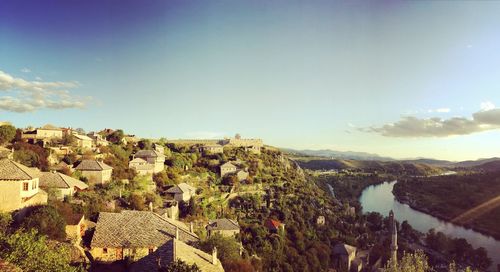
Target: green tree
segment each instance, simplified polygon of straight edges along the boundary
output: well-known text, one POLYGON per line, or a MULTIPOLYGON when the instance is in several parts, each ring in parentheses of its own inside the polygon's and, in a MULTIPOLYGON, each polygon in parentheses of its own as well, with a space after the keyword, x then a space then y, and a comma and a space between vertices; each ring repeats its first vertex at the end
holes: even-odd
POLYGON ((16 129, 14 126, 10 125, 3 125, 1 126, 0 127, 0 144, 3 144, 7 142, 10 142, 15 138, 16 134, 16 129))
POLYGON ((107 136, 107 140, 115 144, 120 144, 120 143, 124 136, 124 134, 123 130, 119 129, 118 129, 107 136))
POLYGON ((65 220, 59 213, 55 207, 49 206, 39 206, 32 209, 24 219, 22 224, 24 228, 28 229, 35 228, 39 233, 47 235, 49 238, 57 240, 62 241, 66 238, 66 234, 65 230, 66 224, 65 220))
POLYGON ((13 264, 19 267, 26 272, 72 272, 81 271, 81 269, 69 266, 70 258, 69 251, 66 245, 61 244, 50 246, 46 236, 38 235, 37 231, 32 229, 25 232, 19 230, 10 235, 5 234, 0 232, 0 258, 13 264))
POLYGON ((402 259, 397 262, 389 261, 384 269, 385 272, 428 272, 432 271, 432 267, 429 265, 427 257, 422 251, 417 251, 414 253, 404 253, 402 259))
POLYGON ((133 192, 135 193, 130 194, 129 200, 130 206, 132 209, 137 210, 146 210, 145 199, 143 195, 139 193, 133 192))
POLYGON ((151 141, 148 139, 141 139, 138 143, 138 147, 143 150, 146 150, 151 149, 152 145, 151 141))
POLYGON ((216 234, 210 237, 206 240, 201 242, 200 246, 202 250, 206 251, 211 253, 214 247, 218 248, 217 249, 217 253, 218 257, 223 263, 231 260, 236 260, 240 258, 239 252, 240 248, 240 244, 236 240, 234 237, 224 237, 220 235, 216 234))

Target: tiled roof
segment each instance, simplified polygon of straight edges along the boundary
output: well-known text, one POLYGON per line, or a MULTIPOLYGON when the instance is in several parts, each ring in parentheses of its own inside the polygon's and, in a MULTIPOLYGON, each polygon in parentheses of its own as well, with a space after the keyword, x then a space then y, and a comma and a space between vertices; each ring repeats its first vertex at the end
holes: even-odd
POLYGON ((155 251, 140 259, 136 262, 131 264, 131 267, 130 271, 139 272, 149 272, 158 270, 158 264, 160 263, 161 267, 165 267, 174 261, 174 259, 180 260, 190 265, 195 263, 202 272, 223 272, 224 270, 219 259, 214 265, 212 262, 212 255, 202 251, 179 240, 175 239, 171 239, 165 243, 155 251))
POLYGON ((195 234, 190 232, 186 225, 179 221, 162 217, 152 212, 146 211, 135 211, 125 210, 120 213, 116 213, 100 212, 94 235, 91 243, 91 247, 100 247, 104 248, 111 247, 121 247, 130 248, 139 247, 143 248, 154 247, 159 247, 176 236, 176 228, 179 232, 179 240, 191 243, 198 242, 200 238, 195 234))
POLYGON ((21 164, 8 159, 0 159, 0 180, 30 180, 39 177, 39 173, 33 169, 27 167, 21 164))
POLYGON ((55 188, 68 188, 75 187, 80 190, 84 190, 88 188, 88 185, 79 180, 61 173, 57 172, 53 173, 54 172, 44 172, 40 177, 40 187, 55 188))
POLYGON ((128 163, 147 163, 147 161, 141 158, 135 158, 128 163))
POLYGON ((219 167, 223 168, 227 168, 232 167, 230 168, 235 168, 236 166, 230 162, 227 162, 219 167))
POLYGON ((103 162, 95 160, 84 160, 74 169, 78 170, 97 171, 113 169, 112 167, 108 165, 103 162))
POLYGON ((83 214, 67 214, 63 213, 63 216, 65 220, 67 225, 76 225, 81 221, 84 216, 83 214))
POLYGON ((162 154, 159 152, 155 150, 139 150, 135 155, 135 157, 144 158, 148 158, 152 157, 155 158, 157 157, 164 156, 164 154, 162 154))
POLYGON ((61 130, 63 129, 50 124, 47 124, 45 125, 39 129, 48 130, 61 130))
POLYGON ((267 219, 265 223, 265 226, 272 229, 277 229, 283 224, 279 221, 271 219, 267 219))
POLYGON ((92 138, 89 137, 85 135, 75 134, 74 133, 74 137, 78 138, 76 139, 85 140, 92 141, 92 138))
POLYGON ((356 247, 348 245, 348 244, 341 243, 334 245, 333 252, 335 254, 345 255, 349 255, 353 252, 356 251, 356 247))
POLYGON ((177 185, 173 187, 172 187, 165 192, 170 193, 171 193, 175 194, 187 192, 192 191, 194 192, 197 189, 192 186, 191 186, 186 183, 181 183, 177 185))
POLYGON ((201 271, 206 272, 215 272, 224 271, 224 270, 219 260, 217 260, 217 264, 212 264, 212 255, 205 252, 199 249, 193 247, 181 241, 177 240, 172 240, 167 243, 168 252, 171 256, 167 256, 167 261, 173 261, 174 249, 175 251, 175 258, 179 259, 183 261, 188 264, 196 264, 201 271))
POLYGON ((238 222, 234 220, 222 218, 223 219, 220 219, 210 220, 208 225, 207 226, 207 230, 239 230, 240 228, 238 222))

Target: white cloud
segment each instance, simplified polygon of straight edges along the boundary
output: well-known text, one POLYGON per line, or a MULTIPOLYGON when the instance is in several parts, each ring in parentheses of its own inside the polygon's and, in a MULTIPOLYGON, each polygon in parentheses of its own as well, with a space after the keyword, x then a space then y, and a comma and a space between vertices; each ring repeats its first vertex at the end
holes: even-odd
POLYGON ((32 81, 14 77, 0 70, 0 95, 3 91, 9 95, 0 96, 0 110, 19 112, 30 112, 45 108, 55 109, 76 108, 82 108, 90 98, 83 98, 72 96, 68 90, 79 86, 79 82, 45 82, 40 80, 32 81))
POLYGON ((26 73, 31 73, 31 70, 30 69, 25 67, 26 68, 22 68, 21 71, 21 72, 26 73))
POLYGON ((37 76, 34 78, 39 81, 43 80, 41 77, 37 76))
POLYGON ((395 123, 391 123, 378 127, 360 128, 359 130, 364 132, 375 133, 385 136, 392 137, 444 137, 456 135, 466 135, 484 131, 500 129, 500 108, 496 108, 490 101, 488 104, 481 104, 481 110, 473 114, 472 118, 458 117, 453 117, 448 119, 436 118, 419 118, 412 116, 405 116, 395 123))
POLYGON ((451 112, 451 109, 449 108, 439 108, 437 109, 430 109, 426 112, 431 113, 435 113, 433 112, 440 113, 447 113, 451 112))
POLYGON ((484 101, 486 102, 482 102, 480 106, 481 110, 486 111, 490 110, 495 108, 495 106, 492 102, 488 101, 484 101))

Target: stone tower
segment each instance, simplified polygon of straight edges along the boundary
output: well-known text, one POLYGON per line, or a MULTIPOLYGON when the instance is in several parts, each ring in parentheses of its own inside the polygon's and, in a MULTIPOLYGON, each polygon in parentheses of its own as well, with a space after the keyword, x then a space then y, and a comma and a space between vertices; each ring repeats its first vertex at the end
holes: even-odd
POLYGON ((391 244, 390 248, 391 254, 391 261, 395 263, 393 264, 397 264, 397 251, 398 247, 397 242, 397 229, 396 222, 394 218, 394 214, 392 210, 391 210, 389 214, 390 224, 391 244))

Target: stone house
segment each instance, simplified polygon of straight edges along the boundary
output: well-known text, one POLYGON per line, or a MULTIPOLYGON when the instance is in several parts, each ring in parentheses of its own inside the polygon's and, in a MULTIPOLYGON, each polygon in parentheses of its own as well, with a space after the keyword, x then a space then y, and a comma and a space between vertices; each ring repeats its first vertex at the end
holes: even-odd
POLYGON ((235 173, 238 171, 238 167, 233 164, 230 162, 226 162, 220 166, 220 174, 222 178, 228 174, 235 173))
POLYGON ((22 209, 29 206, 39 205, 43 205, 47 203, 47 193, 39 188, 39 180, 40 172, 8 159, 0 159, 0 212, 9 212, 22 209))
POLYGON ((75 134, 74 136, 76 139, 77 146, 83 150, 88 150, 92 149, 93 143, 93 139, 85 135, 75 134))
POLYGON ((109 144, 105 137, 104 137, 100 134, 95 132, 91 132, 86 135, 89 137, 93 140, 95 146, 99 147, 100 146, 108 146, 109 144))
POLYGON ((129 162, 129 168, 134 169, 137 173, 139 175, 145 175, 152 176, 155 172, 155 165, 149 163, 145 160, 141 158, 135 158, 129 162))
POLYGON ((155 210, 155 212, 164 217, 176 220, 178 220, 179 216, 179 205, 177 201, 173 200, 164 200, 164 207, 159 209, 155 210))
POLYGON ((63 216, 66 222, 66 226, 65 231, 68 239, 75 243, 75 244, 79 244, 86 230, 85 222, 85 218, 83 214, 74 214, 66 215, 64 214, 63 216))
POLYGON ((212 236, 213 235, 218 234, 225 237, 233 237, 240 233, 240 227, 237 221, 232 219, 220 218, 222 219, 218 219, 210 220, 207 226, 206 227, 207 233, 208 231, 208 236, 212 236))
POLYGON ((223 153, 223 146, 219 144, 206 144, 208 145, 204 145, 201 147, 201 151, 205 154, 219 154, 223 153))
POLYGON ((101 161, 93 160, 84 160, 74 169, 81 172, 83 176, 87 178, 90 184, 103 184, 111 180, 112 174, 112 170, 113 168, 101 161))
POLYGON ((173 195, 174 200, 178 201, 179 202, 188 202, 192 197, 196 195, 196 188, 189 185, 185 183, 181 183, 177 185, 170 188, 166 191, 169 194, 173 195))
POLYGON ((249 175, 250 174, 246 171, 244 170, 241 170, 237 171, 236 175, 238 179, 239 182, 240 180, 240 182, 248 179, 249 175))
POLYGON ((62 128, 48 124, 38 129, 23 132, 22 137, 23 139, 27 139, 30 142, 37 142, 35 141, 40 140, 45 143, 51 140, 60 140, 62 139, 64 135, 72 133, 70 129, 62 128))
POLYGON ((333 265, 341 271, 351 271, 351 267, 356 257, 356 251, 357 251, 356 247, 347 244, 341 243, 334 245, 333 251, 334 261, 333 265))
MULTIPOLYGON (((157 265, 157 257, 164 258, 165 250, 165 245, 171 240, 176 239, 187 244, 194 244, 199 242, 198 236, 190 231, 190 229, 182 222, 163 217, 155 213, 148 211, 136 211, 124 210, 119 213, 100 212, 94 234, 91 241, 91 248, 90 252, 96 262, 109 263, 127 259, 133 262, 143 262, 147 256, 152 257, 153 265, 157 265)), ((141 264, 142 270, 135 271, 157 271, 153 269, 149 269, 145 262, 141 264)))
POLYGON ((164 164, 165 162, 165 155, 161 152, 157 150, 140 150, 134 155, 134 159, 137 158, 143 159, 145 161, 149 164, 153 165, 153 169, 154 173, 157 173, 163 171, 165 166, 164 164))
POLYGON ((57 199, 63 199, 68 196, 73 196, 75 192, 84 190, 88 189, 88 185, 81 181, 74 178, 58 172, 43 172, 40 177, 40 187, 46 190, 55 190, 57 199))

